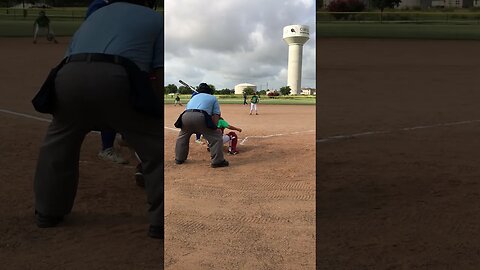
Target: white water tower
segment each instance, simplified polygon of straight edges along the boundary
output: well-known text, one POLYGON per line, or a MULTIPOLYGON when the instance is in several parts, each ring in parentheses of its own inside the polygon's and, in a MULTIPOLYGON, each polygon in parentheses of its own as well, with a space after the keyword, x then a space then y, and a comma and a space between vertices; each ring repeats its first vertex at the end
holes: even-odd
POLYGON ((305 25, 288 25, 283 28, 283 37, 284 41, 288 44, 289 48, 288 61, 288 79, 287 84, 291 89, 291 94, 301 94, 301 84, 302 66, 303 46, 309 39, 309 27, 305 25))

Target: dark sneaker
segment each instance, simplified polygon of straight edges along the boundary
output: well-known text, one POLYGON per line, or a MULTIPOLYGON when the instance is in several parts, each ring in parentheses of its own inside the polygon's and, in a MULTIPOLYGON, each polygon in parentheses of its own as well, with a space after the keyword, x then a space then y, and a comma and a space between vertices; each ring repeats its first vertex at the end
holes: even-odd
POLYGON ((186 161, 183 161, 175 159, 175 163, 178 164, 182 164, 186 161))
POLYGON ((223 160, 221 163, 215 164, 211 164, 211 166, 212 168, 225 167, 229 166, 229 162, 227 160, 223 160))
POLYGON ((148 234, 149 237, 157 239, 164 239, 164 226, 156 226, 150 225, 149 231, 148 234))
POLYGON ((40 213, 35 211, 36 221, 37 226, 40 228, 45 228, 54 227, 56 226, 63 221, 64 217, 62 216, 52 216, 44 215, 40 213))

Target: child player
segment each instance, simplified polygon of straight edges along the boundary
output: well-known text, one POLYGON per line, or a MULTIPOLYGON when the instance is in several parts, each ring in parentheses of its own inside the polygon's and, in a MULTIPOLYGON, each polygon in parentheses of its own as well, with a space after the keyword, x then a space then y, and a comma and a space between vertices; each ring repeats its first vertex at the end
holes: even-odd
POLYGON ((234 155, 238 154, 238 152, 236 147, 238 139, 238 137, 235 132, 231 131, 225 135, 224 130, 226 128, 230 130, 235 130, 242 133, 242 129, 231 125, 221 117, 220 118, 217 125, 217 126, 221 131, 223 135, 223 142, 224 144, 228 142, 229 144, 228 153, 232 155, 234 155))

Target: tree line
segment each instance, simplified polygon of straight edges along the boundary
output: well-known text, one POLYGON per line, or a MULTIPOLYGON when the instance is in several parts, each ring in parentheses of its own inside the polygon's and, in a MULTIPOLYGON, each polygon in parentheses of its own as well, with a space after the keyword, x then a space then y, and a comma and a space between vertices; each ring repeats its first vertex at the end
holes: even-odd
MULTIPOLYGON (((9 7, 21 4, 44 4, 49 5, 55 7, 86 7, 94 0, 40 0, 36 1, 26 0, 0 0, 0 6, 5 7, 9 7)), ((162 7, 164 6, 164 2, 163 0, 159 0, 158 2, 158 6, 162 7)))
MULTIPOLYGON (((262 95, 266 95, 268 91, 269 91, 271 95, 275 96, 282 95, 288 95, 292 92, 289 86, 284 86, 277 91, 264 90, 256 91, 252 88, 248 87, 243 90, 246 95, 252 95, 255 93, 262 95)), ((165 91, 165 94, 191 94, 194 92, 189 87, 183 86, 178 87, 174 84, 169 84, 164 87, 165 91)), ((220 90, 216 90, 215 86, 211 84, 208 85, 214 90, 214 94, 221 95, 228 95, 233 94, 236 92, 232 89, 225 88, 220 90)))

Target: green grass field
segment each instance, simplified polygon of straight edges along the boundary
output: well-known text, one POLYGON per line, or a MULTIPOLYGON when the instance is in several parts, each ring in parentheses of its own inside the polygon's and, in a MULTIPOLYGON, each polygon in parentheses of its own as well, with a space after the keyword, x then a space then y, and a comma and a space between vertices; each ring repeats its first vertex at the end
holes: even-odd
MULTIPOLYGON (((33 24, 38 15, 38 14, 41 9, 27 9, 26 17, 23 16, 23 10, 21 9, 0 8, 0 37, 31 37, 33 34, 33 24)), ((80 7, 75 7, 73 8, 59 8, 45 9, 47 15, 51 20, 51 25, 56 36, 72 36, 84 20, 84 17, 86 12, 86 8, 80 7)), ((164 12, 161 10, 156 10, 159 12, 164 12)))
MULTIPOLYGON (((32 37, 33 33, 33 21, 25 20, 4 20, 0 20, 0 37, 32 37)), ((82 21, 76 20, 67 20, 64 19, 60 20, 52 20, 51 26, 56 36, 72 36, 78 28, 81 25, 82 21)))
MULTIPOLYGON (((260 104, 288 105, 316 105, 316 96, 284 96, 286 97, 281 96, 274 99, 264 96, 260 96, 260 104)), ((217 96, 220 104, 243 104, 243 99, 242 95, 226 95, 228 96, 221 95, 217 96)), ((184 106, 190 99, 191 95, 180 95, 181 101, 184 106)), ((174 100, 173 96, 166 96, 164 104, 173 104, 174 100)), ((249 102, 249 99, 246 100, 249 102)))
POLYGON ((354 22, 341 22, 337 23, 321 22, 317 22, 317 37, 344 37, 367 38, 392 38, 415 39, 436 39, 459 40, 480 40, 480 24, 476 25, 465 25, 435 24, 403 23, 376 23, 354 22))

